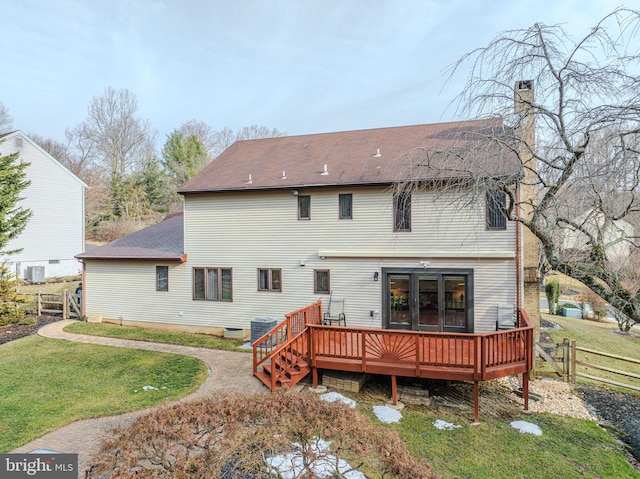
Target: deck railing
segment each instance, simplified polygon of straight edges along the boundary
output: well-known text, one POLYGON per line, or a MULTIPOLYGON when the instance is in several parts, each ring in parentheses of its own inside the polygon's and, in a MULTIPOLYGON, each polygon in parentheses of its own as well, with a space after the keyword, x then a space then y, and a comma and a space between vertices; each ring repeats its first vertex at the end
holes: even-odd
MULTIPOLYGON (((292 342, 295 342, 294 346, 301 349, 297 350, 293 353, 299 357, 304 353, 306 359, 308 356, 308 339, 306 336, 304 346, 298 337, 305 329, 306 324, 320 324, 322 320, 321 305, 323 304, 319 301, 315 303, 292 312, 285 315, 285 319, 281 323, 258 339, 253 344, 253 356, 254 374, 256 374, 258 367, 270 359, 272 362, 272 371, 275 371, 273 360, 280 355, 285 348, 289 347, 292 342)), ((272 374, 272 382, 276 382, 275 374, 272 374)))
POLYGON ((519 313, 521 327, 509 330, 478 334, 404 331, 382 329, 338 327, 318 325, 309 325, 311 332, 311 343, 310 358, 312 367, 409 376, 428 377, 436 379, 454 379, 480 381, 531 370, 532 363, 533 327, 523 311, 519 313))

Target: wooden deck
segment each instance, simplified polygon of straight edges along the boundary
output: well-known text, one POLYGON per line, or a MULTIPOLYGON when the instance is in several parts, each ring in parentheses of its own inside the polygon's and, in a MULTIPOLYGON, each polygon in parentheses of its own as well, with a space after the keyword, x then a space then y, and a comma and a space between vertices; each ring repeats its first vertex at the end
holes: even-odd
POLYGON ((285 321, 254 343, 254 374, 273 390, 278 387, 294 384, 311 371, 315 387, 318 381, 318 370, 332 370, 358 372, 391 376, 393 401, 396 402, 396 376, 456 380, 474 382, 475 388, 474 420, 478 420, 478 382, 516 374, 522 374, 526 410, 528 406, 528 376, 533 364, 533 326, 523 310, 518 311, 518 328, 502 331, 475 334, 423 332, 327 326, 321 324, 321 303, 315 304, 287 315, 285 321))

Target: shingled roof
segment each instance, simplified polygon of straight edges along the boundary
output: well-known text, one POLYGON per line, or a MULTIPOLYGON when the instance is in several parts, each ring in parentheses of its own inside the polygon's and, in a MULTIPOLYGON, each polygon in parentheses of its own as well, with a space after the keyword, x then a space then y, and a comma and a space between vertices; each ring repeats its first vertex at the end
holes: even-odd
POLYGON ((143 229, 112 242, 95 248, 75 256, 81 260, 109 260, 118 259, 141 260, 186 261, 186 256, 184 252, 184 241, 183 212, 177 212, 169 215, 161 222, 143 229))
POLYGON ((207 192, 266 189, 295 188, 307 186, 325 186, 389 184, 405 179, 416 173, 415 165, 420 163, 419 180, 469 176, 470 172, 477 175, 499 176, 520 174, 520 167, 511 151, 486 140, 504 128, 499 119, 490 119, 340 132, 237 141, 182 187, 178 191, 183 194, 207 192))

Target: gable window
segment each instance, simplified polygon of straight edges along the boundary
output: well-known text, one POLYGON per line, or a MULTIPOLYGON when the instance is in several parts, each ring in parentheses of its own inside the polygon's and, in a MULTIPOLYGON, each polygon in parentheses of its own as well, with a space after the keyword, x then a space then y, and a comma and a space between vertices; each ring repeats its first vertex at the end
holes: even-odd
POLYGON ((281 269, 258 269, 258 291, 262 291, 281 292, 282 290, 281 269))
POLYGON ((330 294, 330 274, 329 270, 314 270, 314 294, 330 294))
POLYGON ((339 194, 339 219, 352 219, 352 194, 339 194))
POLYGON ((298 220, 310 220, 310 195, 299 195, 298 198, 298 220))
POLYGON ((500 190, 499 192, 487 192, 486 199, 486 219, 487 229, 492 230, 502 230, 506 229, 507 219, 503 211, 506 205, 506 194, 500 190))
POLYGON ((210 268, 193 268, 193 300, 222 301, 232 301, 232 270, 228 268, 219 268, 214 267, 210 268))
POLYGON ((411 231, 411 194, 406 192, 394 194, 394 231, 411 231))
POLYGON ((168 278, 168 266, 156 266, 156 291, 169 291, 168 278))

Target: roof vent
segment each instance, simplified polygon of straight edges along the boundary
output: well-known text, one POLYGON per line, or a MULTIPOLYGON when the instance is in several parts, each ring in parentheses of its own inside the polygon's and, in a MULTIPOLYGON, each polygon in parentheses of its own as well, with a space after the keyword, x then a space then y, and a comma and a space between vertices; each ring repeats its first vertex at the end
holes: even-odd
POLYGON ((380 149, 378 148, 375 154, 372 155, 373 157, 378 158, 382 156, 380 152, 380 149))
POLYGON ((15 140, 15 146, 18 148, 22 148, 23 146, 23 138, 21 137, 16 137, 15 140))
POLYGON ((282 174, 281 180, 282 178, 283 180, 287 178, 286 173, 283 169, 282 174))
POLYGON ((320 174, 324 176, 325 176, 329 174, 327 164, 324 164, 324 169, 322 173, 320 174))
POLYGON ((245 183, 247 184, 251 184, 253 183, 252 179, 252 175, 250 174, 249 173, 249 178, 247 182, 245 183))

